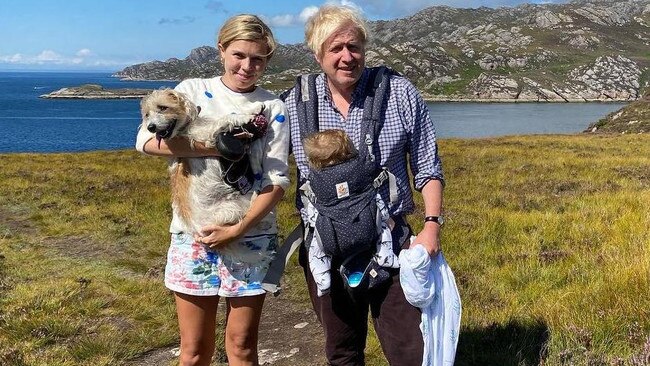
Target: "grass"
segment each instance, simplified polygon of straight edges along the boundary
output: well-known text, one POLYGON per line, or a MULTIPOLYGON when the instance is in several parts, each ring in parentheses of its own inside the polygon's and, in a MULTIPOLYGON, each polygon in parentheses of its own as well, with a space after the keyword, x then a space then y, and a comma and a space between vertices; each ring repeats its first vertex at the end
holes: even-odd
MULTIPOLYGON (((444 253, 455 274, 463 303, 463 319, 456 365, 644 365, 650 355, 650 135, 557 135, 439 141, 446 175, 445 206, 447 221, 443 234, 444 253)), ((156 348, 175 345, 178 341, 173 300, 162 284, 161 274, 168 242, 169 199, 164 161, 128 151, 70 154, 1 154, 0 190, 0 365, 115 365, 156 348)), ((307 303, 299 268, 293 260, 288 269, 286 300, 307 303)), ((288 193, 279 208, 281 235, 286 235, 298 220, 292 208, 292 193, 288 193)), ((385 365, 377 340, 371 335, 368 347, 368 365, 385 365)), ((420 229, 420 220, 412 220, 415 230, 420 229)), ((416 216, 421 214, 423 202, 419 201, 416 216)))

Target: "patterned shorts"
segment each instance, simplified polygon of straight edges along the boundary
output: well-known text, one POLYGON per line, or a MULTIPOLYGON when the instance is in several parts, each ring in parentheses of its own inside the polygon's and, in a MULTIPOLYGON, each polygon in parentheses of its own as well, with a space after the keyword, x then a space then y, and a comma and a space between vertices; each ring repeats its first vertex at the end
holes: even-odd
POLYGON ((277 239, 276 234, 242 238, 240 242, 229 244, 228 249, 217 251, 203 244, 195 242, 191 234, 180 233, 172 233, 165 272, 165 286, 173 291, 190 295, 207 296, 219 295, 225 297, 235 297, 259 295, 265 292, 262 288, 261 283, 275 254, 277 239))

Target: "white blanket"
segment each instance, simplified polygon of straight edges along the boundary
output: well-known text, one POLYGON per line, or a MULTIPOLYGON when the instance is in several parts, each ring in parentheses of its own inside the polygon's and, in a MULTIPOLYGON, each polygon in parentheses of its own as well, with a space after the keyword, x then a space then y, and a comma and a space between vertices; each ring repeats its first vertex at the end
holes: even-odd
POLYGON ((424 350, 422 366, 430 366, 453 365, 455 357, 460 327, 461 309, 461 302, 454 276, 441 252, 432 259, 422 245, 416 245, 412 248, 402 250, 399 255, 400 269, 400 281, 408 302, 422 310, 422 318, 420 326, 423 335, 424 345, 424 350))

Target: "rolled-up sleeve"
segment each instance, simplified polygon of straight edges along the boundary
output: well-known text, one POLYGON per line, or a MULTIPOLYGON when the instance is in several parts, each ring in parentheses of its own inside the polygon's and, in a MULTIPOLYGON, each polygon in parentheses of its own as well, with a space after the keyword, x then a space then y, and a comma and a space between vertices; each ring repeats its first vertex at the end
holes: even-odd
POLYGON ((261 188, 271 185, 279 186, 286 190, 290 184, 288 170, 288 159, 290 139, 289 117, 285 106, 283 102, 279 100, 274 100, 271 104, 269 131, 266 136, 266 149, 262 163, 262 175, 261 188))
POLYGON ((444 186, 444 178, 441 161, 438 153, 438 149, 434 125, 430 116, 428 107, 415 87, 409 82, 406 91, 406 98, 402 99, 402 110, 408 120, 412 122, 409 133, 410 166, 413 174, 414 188, 420 192, 429 180, 440 180, 444 186))

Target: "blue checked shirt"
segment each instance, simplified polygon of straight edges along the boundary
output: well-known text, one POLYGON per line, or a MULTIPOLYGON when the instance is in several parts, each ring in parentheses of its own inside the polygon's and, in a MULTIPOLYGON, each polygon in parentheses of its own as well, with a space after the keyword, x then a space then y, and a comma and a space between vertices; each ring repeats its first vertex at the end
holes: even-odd
MULTIPOLYGON (((420 191, 429 180, 435 179, 444 182, 441 162, 438 153, 435 131, 427 106, 415 87, 405 78, 393 75, 390 79, 390 93, 383 107, 385 118, 379 135, 378 143, 373 146, 375 156, 379 158, 380 164, 388 168, 396 177, 398 193, 397 203, 389 205, 389 212, 392 216, 412 213, 414 209, 413 195, 409 183, 407 168, 408 155, 415 189, 420 191)), ((364 92, 368 77, 368 69, 366 69, 355 89, 347 118, 342 115, 333 103, 330 91, 326 85, 324 73, 316 77, 316 88, 319 99, 318 113, 320 130, 333 129, 345 130, 358 150, 365 97, 364 92)), ((290 121, 291 147, 302 180, 307 178, 309 170, 301 139, 294 88, 284 92, 280 98, 285 101, 290 121)), ((389 202, 388 184, 383 184, 379 191, 384 202, 389 202)))

